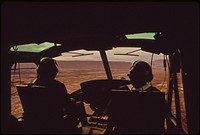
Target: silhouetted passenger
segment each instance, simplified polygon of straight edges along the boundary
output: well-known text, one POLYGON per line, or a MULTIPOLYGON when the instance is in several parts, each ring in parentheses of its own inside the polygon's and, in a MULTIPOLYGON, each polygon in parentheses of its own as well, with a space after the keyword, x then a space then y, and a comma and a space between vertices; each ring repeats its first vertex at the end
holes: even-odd
POLYGON ((135 61, 130 68, 130 70, 128 74, 129 77, 131 82, 132 86, 128 86, 130 90, 146 91, 149 92, 155 91, 159 91, 158 89, 152 86, 151 86, 150 82, 152 81, 153 77, 152 70, 150 65, 144 61, 143 61, 137 60, 139 61, 135 61))
MULTIPOLYGON (((43 57, 40 61, 37 68, 37 78, 33 81, 31 85, 36 85, 43 86, 47 87, 48 91, 48 97, 43 97, 46 98, 52 98, 52 103, 50 107, 52 109, 44 116, 47 123, 44 124, 48 124, 52 122, 54 123, 52 128, 55 128, 55 126, 60 126, 64 128, 57 127, 59 128, 56 129, 61 130, 65 128, 67 129, 68 128, 70 133, 75 133, 79 132, 75 130, 78 123, 77 112, 77 107, 75 103, 71 100, 70 96, 67 92, 67 90, 64 84, 59 81, 55 80, 55 78, 58 72, 57 64, 55 60, 51 58, 47 57, 43 57), (64 118, 64 116, 68 116, 64 118)), ((53 129, 49 129, 50 131, 53 129)))

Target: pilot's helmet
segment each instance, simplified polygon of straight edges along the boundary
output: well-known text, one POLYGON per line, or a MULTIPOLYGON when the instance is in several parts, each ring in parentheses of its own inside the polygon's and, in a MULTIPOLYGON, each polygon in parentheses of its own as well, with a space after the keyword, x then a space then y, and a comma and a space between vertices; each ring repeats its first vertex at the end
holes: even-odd
POLYGON ((151 67, 148 63, 144 61, 138 60, 139 61, 135 61, 130 68, 129 74, 128 75, 131 81, 135 88, 139 88, 144 85, 148 82, 151 82, 153 78, 153 76, 151 67))
POLYGON ((58 70, 57 66, 58 66, 55 60, 51 58, 47 57, 45 57, 41 59, 38 65, 37 69, 37 73, 40 78, 55 78, 56 74, 57 76, 58 70))

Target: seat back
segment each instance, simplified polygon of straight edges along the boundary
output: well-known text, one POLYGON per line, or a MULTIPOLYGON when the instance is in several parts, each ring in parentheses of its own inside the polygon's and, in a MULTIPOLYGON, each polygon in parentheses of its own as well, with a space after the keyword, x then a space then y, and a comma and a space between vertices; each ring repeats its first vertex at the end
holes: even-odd
POLYGON ((57 115, 59 114, 60 115, 62 114, 61 109, 62 106, 59 107, 58 103, 57 105, 55 99, 55 94, 51 93, 51 91, 49 91, 47 87, 43 86, 34 85, 28 86, 30 85, 16 85, 17 89, 22 105, 24 111, 24 115, 26 119, 38 119, 53 118, 57 115))
POLYGON ((164 133, 164 129, 165 109, 165 93, 163 92, 132 92, 125 90, 113 90, 112 93, 112 101, 110 110, 111 114, 115 127, 115 132, 118 133, 125 133, 130 134, 128 133, 137 134, 160 134, 164 133))
POLYGON ((53 90, 49 87, 34 85, 16 85, 17 89, 24 111, 23 118, 24 116, 24 125, 22 129, 22 133, 28 134, 32 133, 39 134, 48 134, 79 133, 79 131, 74 123, 71 121, 71 117, 66 116, 65 118, 64 116, 63 107, 63 103, 62 96, 60 96, 56 90, 53 90))

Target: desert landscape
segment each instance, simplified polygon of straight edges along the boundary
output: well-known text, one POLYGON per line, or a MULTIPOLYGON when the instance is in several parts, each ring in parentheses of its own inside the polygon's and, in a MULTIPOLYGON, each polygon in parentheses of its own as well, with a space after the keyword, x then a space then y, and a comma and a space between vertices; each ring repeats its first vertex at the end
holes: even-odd
MULTIPOLYGON (((64 83, 67 89, 67 92, 70 93, 79 89, 80 89, 80 83, 86 81, 97 79, 106 79, 106 73, 105 73, 103 65, 101 61, 58 61, 58 64, 59 72, 56 78, 58 80, 64 83)), ((16 89, 16 85, 21 84, 26 84, 30 82, 35 79, 36 76, 35 65, 30 63, 20 63, 22 64, 16 66, 21 68, 20 69, 14 70, 12 70, 11 75, 11 113, 17 118, 21 117, 23 112, 23 109, 16 89)), ((162 91, 166 93, 166 101, 167 99, 167 90, 168 80, 167 82, 168 77, 168 73, 166 71, 166 76, 165 74, 161 59, 154 61, 152 66, 154 77, 153 82, 152 80, 152 85, 156 87, 162 91)), ((109 62, 112 74, 114 79, 119 79, 123 77, 128 80, 127 74, 132 63, 128 62, 109 62)), ((180 74, 178 72, 179 92, 180 100, 182 122, 184 128, 187 129, 184 103, 182 83, 180 78, 180 74)), ((92 113, 92 112, 88 105, 86 104, 85 103, 85 107, 88 114, 92 113)), ((175 113, 175 104, 172 104, 172 111, 174 115, 175 113)), ((174 101, 174 97, 172 100, 174 101)))

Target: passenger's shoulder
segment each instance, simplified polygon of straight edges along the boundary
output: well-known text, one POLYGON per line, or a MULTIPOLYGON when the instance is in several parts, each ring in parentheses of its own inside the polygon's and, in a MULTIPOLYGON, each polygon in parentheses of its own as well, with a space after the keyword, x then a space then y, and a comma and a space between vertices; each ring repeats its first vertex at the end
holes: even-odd
POLYGON ((57 80, 53 80, 52 83, 55 84, 59 85, 63 85, 65 84, 57 80))
POLYGON ((63 84, 63 83, 57 80, 52 80, 56 83, 58 83, 63 84))

